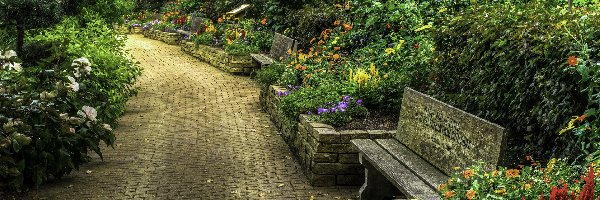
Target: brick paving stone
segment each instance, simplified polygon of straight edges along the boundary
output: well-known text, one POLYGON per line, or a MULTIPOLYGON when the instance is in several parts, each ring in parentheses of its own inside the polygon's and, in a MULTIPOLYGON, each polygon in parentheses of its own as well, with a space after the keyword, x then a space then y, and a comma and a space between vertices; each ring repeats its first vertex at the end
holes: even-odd
POLYGON ((312 199, 356 199, 358 187, 312 187, 281 137, 277 133, 267 114, 261 111, 258 103, 259 87, 255 82, 247 77, 231 75, 198 60, 182 52, 179 46, 171 46, 158 41, 146 39, 139 35, 130 35, 126 45, 135 60, 139 61, 144 71, 137 84, 139 95, 129 101, 127 113, 120 120, 120 126, 115 129, 117 140, 114 148, 103 148, 105 160, 101 162, 96 155, 91 163, 83 165, 81 169, 60 180, 53 181, 24 193, 21 199, 214 199, 312 199))

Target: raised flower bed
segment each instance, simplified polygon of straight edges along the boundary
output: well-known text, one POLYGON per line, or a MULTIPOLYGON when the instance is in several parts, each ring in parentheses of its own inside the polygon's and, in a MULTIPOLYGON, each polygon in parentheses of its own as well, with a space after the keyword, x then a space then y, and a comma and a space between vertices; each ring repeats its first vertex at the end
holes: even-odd
POLYGON ((350 142, 351 139, 372 139, 389 138, 393 135, 395 131, 378 130, 347 130, 337 131, 330 125, 325 124, 312 121, 310 117, 306 115, 299 115, 299 122, 290 122, 284 119, 283 115, 278 108, 280 104, 281 98, 280 94, 288 91, 286 88, 277 86, 270 86, 262 88, 260 96, 260 103, 264 110, 271 115, 271 119, 282 134, 282 136, 297 157, 302 167, 304 172, 313 186, 356 185, 361 185, 364 181, 364 167, 359 163, 358 156, 358 152, 350 142))
POLYGON ((204 45, 199 45, 196 47, 195 43, 191 42, 186 42, 182 44, 182 50, 187 53, 194 56, 201 60, 230 73, 248 73, 252 71, 254 67, 254 63, 252 62, 252 58, 248 55, 243 56, 229 55, 223 50, 219 48, 212 47, 204 45))

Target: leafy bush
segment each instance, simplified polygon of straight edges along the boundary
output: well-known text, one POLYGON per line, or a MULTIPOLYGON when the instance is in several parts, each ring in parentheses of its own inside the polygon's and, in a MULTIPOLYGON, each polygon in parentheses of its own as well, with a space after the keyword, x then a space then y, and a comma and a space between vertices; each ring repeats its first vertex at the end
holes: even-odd
POLYGON ((196 35, 192 36, 192 41, 198 45, 214 45, 214 34, 206 32, 196 35))
POLYGON ((258 47, 252 45, 247 41, 245 41, 240 39, 225 45, 225 52, 230 55, 241 56, 248 55, 252 53, 256 53, 260 51, 258 47))
POLYGON ((260 69, 257 73, 257 74, 255 78, 257 82, 264 86, 275 85, 285 70, 285 65, 281 63, 274 63, 266 67, 260 69))
POLYGON ((431 91, 436 98, 506 127, 510 132, 509 145, 523 148, 512 148, 523 152, 512 152, 522 154, 528 152, 539 157, 548 157, 552 153, 558 156, 577 155, 578 145, 574 140, 567 140, 560 143, 570 145, 558 145, 554 143, 557 134, 569 117, 583 112, 588 104, 587 95, 580 92, 587 86, 578 83, 581 79, 577 74, 564 72, 569 56, 577 55, 582 46, 589 46, 593 51, 592 56, 598 52, 598 43, 596 39, 600 37, 598 23, 593 23, 600 20, 598 14, 588 13, 584 10, 568 12, 559 8, 549 8, 536 2, 522 6, 506 4, 500 5, 483 5, 468 10, 458 16, 447 16, 434 35, 437 60, 432 77, 435 83, 431 91))
POLYGON ((102 157, 100 146, 101 141, 110 146, 114 143, 115 137, 112 131, 118 117, 124 113, 126 101, 137 92, 131 87, 140 72, 132 62, 128 60, 123 49, 124 43, 109 26, 100 20, 89 22, 82 27, 76 19, 66 19, 53 29, 45 30, 35 37, 28 39, 28 43, 37 43, 49 45, 51 54, 31 54, 27 65, 21 68, 12 59, 9 63, 4 59, 1 64, 9 67, 0 69, 0 125, 0 187, 20 188, 24 183, 40 184, 51 178, 61 178, 92 158, 88 155, 90 149, 102 157), (88 57, 76 59, 80 56, 88 57))
POLYGON ((533 162, 532 166, 525 166, 519 169, 508 169, 502 167, 493 171, 488 171, 476 165, 453 174, 451 178, 446 183, 439 185, 440 194, 447 199, 574 199, 589 200, 598 199, 595 194, 599 194, 600 190, 594 185, 600 182, 600 178, 594 173, 600 170, 591 164, 588 169, 573 167, 563 160, 551 159, 547 166, 542 166, 529 158, 533 162))
POLYGON ((248 40, 252 42, 251 43, 250 45, 258 47, 261 51, 266 52, 270 51, 274 35, 275 34, 269 31, 255 31, 248 34, 248 40))

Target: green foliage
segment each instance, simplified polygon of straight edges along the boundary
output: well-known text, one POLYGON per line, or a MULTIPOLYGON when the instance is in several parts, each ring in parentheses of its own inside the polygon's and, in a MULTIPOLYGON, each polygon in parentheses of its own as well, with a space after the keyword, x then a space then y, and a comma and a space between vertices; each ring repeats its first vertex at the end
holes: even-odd
POLYGON ((546 166, 542 166, 538 163, 533 162, 532 166, 525 166, 519 169, 509 169, 502 167, 493 171, 489 171, 478 165, 458 171, 447 182, 439 185, 440 195, 448 199, 549 199, 571 199, 571 196, 580 197, 580 193, 583 193, 589 189, 588 198, 572 198, 573 199, 594 199, 594 193, 598 195, 599 189, 587 184, 599 183, 600 179, 595 173, 598 169, 594 167, 589 167, 586 171, 585 167, 572 167, 564 160, 560 160, 552 159, 546 166), (564 189, 566 193, 560 195, 559 189, 564 189), (566 197, 560 198, 560 196, 566 194, 566 197))
POLYGON ((281 63, 274 63, 270 65, 259 70, 255 78, 257 82, 264 86, 268 86, 277 84, 277 82, 284 72, 285 70, 285 65, 281 63))
POLYGON ((583 112, 588 104, 586 94, 580 92, 587 86, 580 84, 580 78, 572 73, 563 73, 569 56, 577 55, 583 44, 596 44, 593 52, 598 52, 596 38, 600 36, 598 31, 598 15, 584 11, 571 13, 559 8, 549 8, 536 2, 522 6, 509 5, 479 6, 468 10, 458 16, 449 16, 440 23, 441 27, 435 31, 436 63, 432 77, 436 82, 431 91, 441 101, 449 103, 469 112, 500 124, 509 130, 509 145, 523 147, 518 149, 546 159, 550 153, 562 156, 567 155, 577 155, 574 140, 568 140, 555 144, 556 135, 569 117, 583 112))
POLYGON ((269 31, 253 31, 248 34, 248 40, 252 42, 251 43, 250 45, 258 47, 261 51, 266 52, 268 52, 271 48, 272 43, 274 35, 275 34, 269 31))
POLYGON ((260 51, 258 47, 249 44, 249 43, 242 40, 235 40, 230 44, 226 44, 224 49, 226 53, 230 55, 241 56, 246 56, 252 53, 257 53, 260 51))
MULTIPOLYGON (((28 39, 28 43, 38 43, 50 49, 50 53, 30 54, 23 71, 0 69, 0 125, 0 186, 4 187, 19 188, 24 184, 30 183, 38 185, 51 178, 61 178, 92 158, 88 155, 90 150, 101 156, 100 147, 101 142, 110 146, 116 141, 110 124, 115 125, 117 118, 124 113, 126 100, 137 92, 131 87, 140 72, 132 61, 128 60, 123 49, 124 40, 119 38, 117 33, 101 20, 89 21, 84 27, 75 19, 68 18, 52 29, 42 31, 39 35, 28 39), (81 56, 89 59, 75 59, 81 56)), ((36 49, 35 44, 30 49, 36 49)))
POLYGON ((192 37, 192 41, 196 43, 198 45, 214 45, 214 34, 205 32, 206 33, 200 33, 202 34, 195 35, 192 37))

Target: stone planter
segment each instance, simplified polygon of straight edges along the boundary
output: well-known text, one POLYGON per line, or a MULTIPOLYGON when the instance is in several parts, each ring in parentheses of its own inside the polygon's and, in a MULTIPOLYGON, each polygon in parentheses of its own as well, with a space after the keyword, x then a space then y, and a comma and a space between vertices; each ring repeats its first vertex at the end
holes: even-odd
POLYGON ((364 181, 364 169, 358 159, 358 152, 350 142, 351 139, 368 139, 391 138, 395 131, 375 130, 352 130, 336 131, 332 126, 325 124, 311 121, 310 117, 306 115, 301 115, 299 122, 294 121, 292 122, 285 120, 279 109, 281 98, 276 93, 288 91, 285 88, 276 86, 265 87, 261 90, 260 99, 261 105, 266 112, 270 114, 271 119, 280 131, 283 138, 294 153, 310 182, 314 186, 353 185, 361 185, 364 181))
POLYGON ((236 56, 227 54, 224 50, 217 48, 204 45, 200 45, 196 48, 194 43, 190 42, 185 42, 182 46, 183 51, 199 59, 223 70, 224 71, 232 73, 238 73, 251 72, 254 67, 254 63, 252 62, 252 58, 248 55, 240 56, 236 56))
POLYGON ((132 34, 141 34, 143 32, 142 27, 131 27, 130 32, 132 34))

